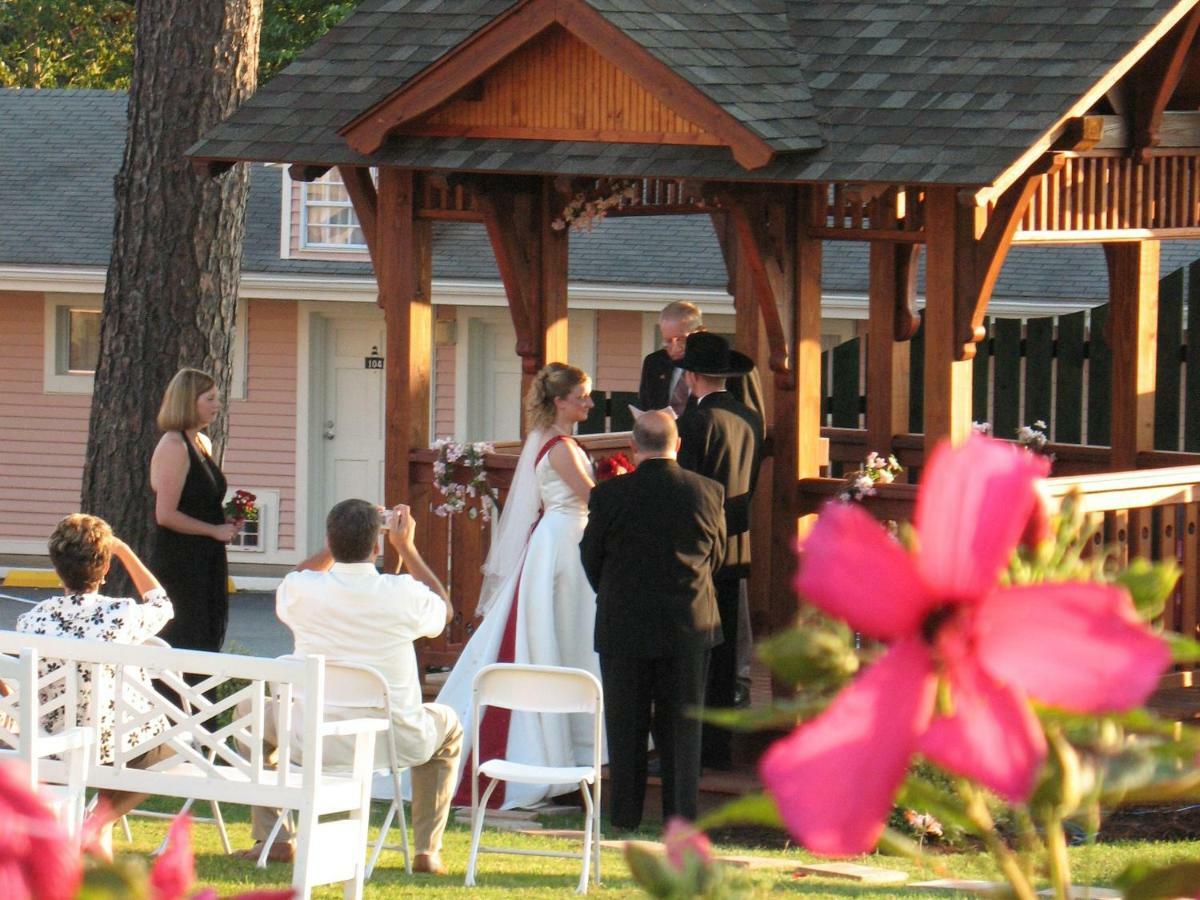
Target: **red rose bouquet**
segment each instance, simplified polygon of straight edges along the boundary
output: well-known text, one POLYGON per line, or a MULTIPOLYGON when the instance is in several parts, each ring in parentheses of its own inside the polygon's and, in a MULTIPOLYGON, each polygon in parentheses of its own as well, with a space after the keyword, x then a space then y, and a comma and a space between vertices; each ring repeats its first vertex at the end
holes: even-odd
POLYGON ((229 500, 224 504, 223 511, 226 518, 237 522, 246 521, 258 521, 258 509, 255 503, 256 495, 250 492, 238 489, 229 500))
POLYGON ((602 481, 633 472, 637 466, 622 452, 618 452, 595 462, 595 471, 597 480, 602 481))

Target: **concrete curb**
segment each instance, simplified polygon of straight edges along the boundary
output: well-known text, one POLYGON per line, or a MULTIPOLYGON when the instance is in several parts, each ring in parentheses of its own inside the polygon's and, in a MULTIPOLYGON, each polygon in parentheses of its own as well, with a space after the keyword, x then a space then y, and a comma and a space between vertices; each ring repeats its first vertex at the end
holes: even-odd
MULTIPOLYGON (((62 585, 56 573, 52 569, 0 568, 0 585, 11 588, 61 589, 62 585)), ((274 592, 282 579, 276 577, 260 576, 234 576, 229 579, 228 589, 231 594, 241 591, 250 592, 274 592)))

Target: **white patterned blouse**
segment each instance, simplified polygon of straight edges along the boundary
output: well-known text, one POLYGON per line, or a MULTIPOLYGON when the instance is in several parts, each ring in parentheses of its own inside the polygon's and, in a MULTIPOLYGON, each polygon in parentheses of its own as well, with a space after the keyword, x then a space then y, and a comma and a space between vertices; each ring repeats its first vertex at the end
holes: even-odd
MULTIPOLYGON (((173 616, 173 606, 162 588, 148 591, 140 604, 137 600, 111 598, 95 593, 83 593, 54 597, 39 603, 35 608, 19 617, 16 628, 18 632, 55 637, 99 640, 116 643, 137 644, 158 633, 173 616)), ((102 677, 107 679, 105 708, 100 711, 100 763, 113 762, 113 729, 115 710, 113 692, 116 676, 114 666, 104 666, 102 677)), ((159 715, 126 734, 124 750, 132 750, 144 740, 165 730, 168 722, 159 715)), ((78 690, 78 725, 84 725, 92 694, 91 673, 81 669, 78 690)), ((125 685, 125 701, 140 713, 149 711, 152 704, 132 685, 125 685)), ((65 691, 64 681, 58 678, 42 689, 39 700, 46 705, 65 691)), ((48 732, 54 733, 62 729, 63 709, 59 707, 47 714, 42 724, 48 732)), ((39 662, 39 679, 62 667, 61 660, 44 659, 39 662)), ((143 670, 139 669, 126 675, 135 678, 147 693, 151 690, 149 678, 143 670)))

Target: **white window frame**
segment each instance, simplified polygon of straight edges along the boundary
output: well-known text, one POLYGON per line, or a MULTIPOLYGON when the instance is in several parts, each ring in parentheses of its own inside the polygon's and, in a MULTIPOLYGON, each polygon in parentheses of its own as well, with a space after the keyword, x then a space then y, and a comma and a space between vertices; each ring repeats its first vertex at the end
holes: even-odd
POLYGON ((222 503, 227 502, 237 489, 247 490, 256 496, 255 502, 259 512, 258 525, 258 542, 256 546, 240 546, 236 542, 226 545, 230 553, 274 555, 278 549, 278 523, 280 500, 280 493, 278 489, 239 486, 229 490, 222 503))
MULTIPOLYGON (((351 200, 336 168, 331 170, 313 182, 300 182, 298 250, 319 250, 323 252, 344 252, 359 255, 368 249, 364 238, 363 243, 328 243, 308 240, 309 214, 309 206, 326 208, 345 209, 349 210, 353 225, 320 227, 334 227, 358 228, 361 233, 362 228, 351 200), (329 179, 332 175, 338 179, 335 186, 341 189, 345 200, 309 200, 309 184, 316 183, 330 185, 329 179)), ((372 178, 376 177, 376 170, 371 168, 372 178)))
MULTIPOLYGON (((94 374, 90 372, 71 372, 66 370, 64 356, 67 336, 60 331, 65 317, 62 310, 77 309, 100 311, 102 304, 102 295, 55 293, 47 292, 44 297, 43 366, 43 392, 49 394, 91 394, 94 388, 94 374)), ((235 335, 233 347, 230 399, 245 399, 248 350, 248 337, 246 300, 238 298, 235 312, 235 335)))

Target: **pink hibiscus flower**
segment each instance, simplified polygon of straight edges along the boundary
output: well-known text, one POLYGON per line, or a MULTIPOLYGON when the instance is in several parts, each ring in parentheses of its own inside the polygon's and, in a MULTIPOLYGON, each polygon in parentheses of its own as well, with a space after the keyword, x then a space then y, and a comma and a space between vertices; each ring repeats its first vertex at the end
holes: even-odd
POLYGON ((65 900, 75 896, 82 877, 82 865, 65 831, 39 796, 30 790, 23 764, 14 760, 0 764, 0 896, 12 900, 65 900))
POLYGON ((933 453, 918 495, 915 522, 920 551, 912 557, 868 514, 855 505, 827 505, 804 544, 795 586, 800 596, 867 636, 890 644, 884 655, 838 695, 826 710, 773 745, 760 761, 760 773, 792 835, 813 852, 850 856, 870 850, 877 841, 914 752, 1017 803, 1029 798, 1046 753, 1044 736, 1027 698, 1075 712, 1093 713, 1134 708, 1150 694, 1169 661, 1168 646, 1141 623, 1126 592, 1118 587, 1091 583, 1059 583, 1003 588, 996 582, 1039 505, 1033 482, 1047 473, 1049 461, 998 441, 974 435, 957 450, 943 444, 933 453), (949 687, 950 712, 934 709, 939 678, 949 687))

